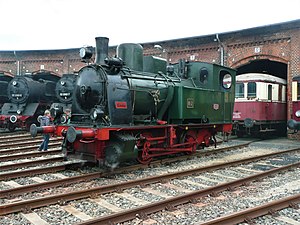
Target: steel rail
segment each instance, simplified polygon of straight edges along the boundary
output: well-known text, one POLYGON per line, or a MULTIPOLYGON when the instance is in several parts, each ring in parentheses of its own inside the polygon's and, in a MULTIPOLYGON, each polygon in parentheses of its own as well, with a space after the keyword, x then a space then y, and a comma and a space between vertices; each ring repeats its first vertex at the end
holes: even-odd
MULTIPOLYGON (((33 139, 33 138, 29 136, 28 137, 24 136, 26 137, 19 137, 9 138, 5 138, 5 141, 4 139, 2 143, 2 140, 0 146, 4 145, 2 144, 15 143, 15 142, 22 143, 24 141, 32 141, 33 139)), ((42 140, 42 137, 38 137, 38 138, 35 139, 37 140, 42 140)))
POLYGON ((40 190, 69 184, 78 183, 84 181, 100 178, 102 177, 102 173, 98 172, 94 172, 96 173, 93 173, 81 175, 54 180, 48 181, 41 183, 26 185, 10 189, 2 190, 0 190, 0 198, 4 198, 13 197, 17 195, 18 195, 35 191, 40 191, 40 190))
POLYGON ((30 133, 26 132, 22 131, 24 132, 17 132, 13 133, 9 132, 1 132, 0 130, 0 140, 4 139, 9 138, 19 137, 30 136, 30 133))
MULTIPOLYGON (((40 144, 41 143, 41 139, 39 139, 35 140, 37 139, 26 142, 15 142, 0 144, 0 149, 6 149, 12 147, 21 146, 19 145, 23 146, 27 146, 36 144, 40 144)), ((56 138, 55 140, 57 140, 56 138)))
POLYGON ((4 162, 17 159, 21 159, 25 158, 36 157, 44 155, 49 155, 62 153, 61 149, 51 150, 50 149, 47 151, 38 151, 26 153, 22 154, 18 154, 10 155, 0 156, 0 162, 4 162))
MULTIPOLYGON (((0 171, 8 170, 13 169, 25 167, 32 166, 40 164, 52 163, 62 161, 64 160, 64 157, 62 156, 58 156, 60 157, 56 157, 44 159, 33 160, 24 162, 13 163, 5 165, 0 166, 0 171)), ((1 176, 1 172, 0 174, 1 176)))
MULTIPOLYGON (((7 149, 3 150, 0 150, 0 155, 11 154, 21 152, 35 150, 37 149, 38 145, 34 145, 36 146, 23 146, 16 148, 7 149)), ((49 145, 48 143, 48 147, 52 147, 61 146, 61 142, 57 142, 53 141, 50 140, 49 145)))
POLYGON ((41 168, 29 169, 18 171, 3 173, 0 174, 0 181, 16 178, 27 176, 31 176, 44 173, 56 172, 59 171, 64 170, 66 169, 66 165, 60 165, 56 166, 52 166, 46 167, 41 168))

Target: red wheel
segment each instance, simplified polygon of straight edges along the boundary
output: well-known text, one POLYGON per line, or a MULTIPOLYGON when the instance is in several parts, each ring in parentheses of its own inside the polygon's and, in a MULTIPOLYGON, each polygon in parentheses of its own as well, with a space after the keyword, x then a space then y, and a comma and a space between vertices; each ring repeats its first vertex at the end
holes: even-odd
POLYGON ((16 129, 16 125, 12 124, 13 123, 9 123, 8 125, 8 129, 11 133, 12 132, 16 129))
POLYGON ((201 143, 201 144, 203 148, 206 147, 210 146, 210 141, 212 134, 207 130, 202 130, 198 132, 197 137, 198 142, 201 143))
POLYGON ((197 137, 197 133, 195 131, 191 130, 187 131, 184 131, 181 136, 181 141, 179 142, 184 143, 189 143, 189 146, 192 147, 192 151, 187 151, 188 154, 195 152, 198 146, 196 137, 197 137))
POLYGON ((149 156, 148 152, 149 146, 150 148, 150 144, 149 142, 145 142, 143 148, 143 150, 139 151, 138 154, 137 161, 140 162, 140 163, 145 165, 150 163, 152 161, 152 157, 149 156))
POLYGON ((137 161, 142 164, 146 165, 150 163, 152 160, 152 158, 150 157, 147 159, 143 159, 142 152, 139 152, 138 155, 137 161))

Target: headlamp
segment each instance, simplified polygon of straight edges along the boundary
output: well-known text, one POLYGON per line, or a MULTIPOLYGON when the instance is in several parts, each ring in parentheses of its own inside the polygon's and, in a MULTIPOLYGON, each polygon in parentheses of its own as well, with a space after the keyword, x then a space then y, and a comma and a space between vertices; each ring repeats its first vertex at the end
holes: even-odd
POLYGON ((11 116, 10 117, 10 122, 12 123, 16 123, 17 119, 17 116, 13 115, 11 116))
POLYGON ((86 47, 82 47, 80 50, 79 54, 81 58, 82 59, 86 60, 91 58, 93 54, 90 48, 86 47))
POLYGON ((93 108, 91 111, 90 116, 91 119, 95 121, 96 120, 100 118, 104 115, 104 113, 101 109, 97 108, 93 108))

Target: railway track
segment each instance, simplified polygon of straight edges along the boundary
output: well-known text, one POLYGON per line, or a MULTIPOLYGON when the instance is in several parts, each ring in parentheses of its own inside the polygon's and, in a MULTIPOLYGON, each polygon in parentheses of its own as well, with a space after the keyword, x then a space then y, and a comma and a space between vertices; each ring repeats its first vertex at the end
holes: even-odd
POLYGON ((10 136, 24 134, 28 134, 28 132, 23 130, 21 130, 19 129, 14 132, 10 132, 10 131, 4 129, 0 129, 0 133, 1 135, 0 140, 1 138, 1 137, 10 136))
MULTIPOLYGON (((228 190, 234 190, 234 188, 244 185, 246 183, 254 181, 291 168, 294 167, 299 167, 300 163, 296 163, 291 165, 284 167, 264 172, 241 179, 223 184, 217 185, 211 188, 206 188, 202 190, 197 191, 193 191, 187 194, 184 194, 177 197, 171 197, 164 200, 134 208, 131 210, 125 210, 121 212, 89 220, 85 222, 81 222, 80 225, 103 224, 112 224, 129 221, 134 219, 138 217, 139 218, 146 219, 148 214, 160 211, 166 210, 166 209, 170 211, 175 210, 175 207, 185 204, 192 203, 197 203, 197 199, 208 196, 217 196, 217 193, 228 190)), ((300 203, 300 195, 298 194, 293 196, 278 200, 274 202, 264 205, 257 206, 243 212, 236 213, 232 215, 223 217, 206 222, 201 222, 198 224, 213 225, 220 225, 218 224, 226 225, 226 224, 230 225, 235 224, 249 220, 249 216, 254 217, 261 216, 270 212, 268 210, 280 209, 288 207, 292 205, 292 203, 300 203)))
MULTIPOLYGON (((65 169, 65 167, 60 165, 56 166, 52 166, 40 168, 25 168, 32 166, 42 164, 59 162, 63 162, 63 156, 59 155, 58 156, 49 158, 43 158, 39 159, 35 158, 29 160, 18 162, 13 161, 4 165, 0 166, 0 171, 4 171, 8 170, 17 169, 12 171, 4 172, 0 173, 0 180, 7 180, 15 178, 30 176, 43 173, 54 172, 59 171, 65 169)), ((192 155, 185 155, 180 157, 172 158, 168 158, 154 161, 149 165, 135 164, 131 166, 123 167, 119 169, 113 171, 114 174, 121 173, 128 171, 132 171, 144 168, 151 166, 157 166, 177 161, 181 161, 196 157, 200 157, 204 155, 210 155, 215 154, 226 151, 231 150, 242 148, 248 146, 251 142, 241 144, 202 152, 198 152, 192 155)), ((106 176, 110 173, 99 172, 92 176, 89 174, 80 176, 73 178, 69 178, 63 179, 59 182, 55 181, 32 185, 30 188, 26 188, 22 189, 28 191, 29 189, 34 190, 38 188, 41 189, 42 185, 44 188, 53 187, 55 185, 61 185, 65 183, 76 182, 102 176, 106 176)), ((23 158, 27 158, 46 155, 47 156, 60 154, 60 149, 52 149, 46 152, 34 152, 19 154, 12 155, 0 157, 0 162, 15 159, 19 160, 23 158)), ((0 192, 1 193, 9 192, 11 194, 16 192, 16 190, 9 190, 7 191, 0 192)), ((21 188, 17 188, 18 191, 22 190, 21 188)))
MULTIPOLYGON (((298 154, 299 149, 295 149, 284 152, 267 153, 262 156, 249 157, 239 160, 235 160, 231 162, 215 163, 209 166, 199 168, 199 163, 204 156, 200 160, 195 157, 191 159, 188 167, 196 167, 175 172, 166 165, 167 172, 152 177, 145 176, 149 171, 154 170, 159 167, 153 165, 142 173, 137 171, 143 170, 144 165, 139 169, 134 168, 135 173, 141 174, 139 178, 133 178, 131 172, 126 176, 124 172, 118 175, 118 171, 106 174, 102 172, 90 173, 75 176, 67 178, 12 188, 0 191, 0 195, 4 202, 0 207, 1 215, 19 212, 18 215, 28 215, 34 216, 51 224, 51 221, 43 216, 43 212, 47 209, 51 210, 52 206, 70 216, 70 224, 74 223, 91 224, 105 224, 128 221, 130 225, 146 219, 151 213, 156 212, 175 209, 179 205, 193 203, 198 204, 196 199, 202 198, 208 195, 213 196, 220 192, 228 189, 233 190, 240 186, 273 174, 278 173, 282 170, 286 170, 298 167, 298 162, 294 163, 289 163, 286 168, 271 164, 267 165, 271 158, 274 162, 298 154), (98 218, 90 212, 87 214, 83 213, 82 208, 75 209, 79 201, 85 202, 81 204, 93 205, 93 207, 108 208, 100 210, 106 216, 98 218), (242 178, 226 175, 220 176, 228 180, 225 182, 212 182, 212 176, 219 176, 229 168, 232 168, 232 173, 242 177, 242 178), (122 199, 131 202, 129 205, 135 207, 131 209, 122 208, 125 206, 114 206, 118 204, 112 199, 122 199), (42 195, 50 189, 57 189, 50 194, 41 198, 36 198, 33 190, 38 190, 39 195, 42 195), (154 202, 142 199, 143 194, 153 196, 154 202), (257 168, 274 168, 265 172, 257 171, 257 168), (136 192, 143 192, 139 197, 132 195, 136 192), (212 175, 209 171, 217 171, 216 175, 212 175), (207 180, 208 184, 201 184, 203 180, 207 180), (130 176, 132 181, 126 182, 130 176), (159 189, 156 188, 161 186, 163 190, 159 189), (24 200, 20 201, 20 195, 24 200), (26 191, 27 197, 23 196, 26 191), (60 194, 67 191, 68 189, 68 193, 60 194), (165 192, 175 193, 174 195, 165 192), (193 177, 197 177, 196 182, 193 177), (113 196, 111 200, 106 200, 113 196), (18 201, 14 202, 16 198, 18 201)), ((225 152, 229 158, 233 156, 235 152, 231 152, 227 149, 225 152)), ((219 162, 222 157, 217 154, 223 154, 220 149, 221 153, 215 154, 219 162)), ((298 160, 298 158, 289 161, 293 162, 298 160)), ((205 157, 211 157, 208 153, 205 157)), ((236 158, 240 157, 237 153, 236 158)))
MULTIPOLYGON (((92 189, 82 191, 74 192, 56 196, 52 196, 48 198, 43 198, 36 200, 36 199, 31 202, 27 201, 24 203, 16 203, 20 206, 18 210, 21 211, 29 206, 33 208, 40 207, 42 203, 44 206, 50 204, 54 204, 59 203, 57 199, 62 200, 65 202, 77 199, 85 198, 94 195, 109 193, 115 191, 120 191, 123 189, 130 188, 138 186, 143 186, 160 182, 168 182, 173 179, 178 179, 183 177, 219 169, 241 164, 255 161, 261 159, 267 158, 272 156, 285 154, 288 153, 292 153, 296 151, 300 151, 300 148, 295 149, 286 151, 259 156, 249 158, 241 160, 237 160, 232 162, 225 163, 199 168, 187 170, 179 172, 171 173, 166 174, 157 176, 149 177, 132 181, 120 183, 113 185, 109 185, 92 189)), ((286 170, 300 165, 300 162, 282 168, 276 169, 252 176, 245 179, 241 179, 231 183, 221 186, 221 188, 217 187, 214 187, 204 194, 210 194, 214 192, 218 192, 229 188, 233 188, 239 185, 242 185, 248 182, 267 176, 271 173, 277 173, 282 170, 286 170)), ((94 177, 99 178, 101 174, 94 175, 90 175, 89 179, 94 177)), ((78 179, 82 180, 87 178, 86 174, 84 177, 79 176, 78 179)), ((10 213, 17 212, 15 211, 7 211, 10 213)), ((9 189, 6 193, 10 193, 9 189)), ((65 184, 63 179, 62 184, 65 184)), ((1 197, 4 192, 1 193, 1 197)), ((157 203, 158 205, 161 203, 157 203)), ((29 189, 25 187, 28 190, 29 189)))
MULTIPOLYGON (((4 154, 8 152, 9 152, 9 154, 13 152, 16 152, 21 149, 22 150, 36 150, 42 140, 41 138, 37 139, 27 138, 20 138, 14 139, 7 139, 2 141, 0 145, 0 154, 4 154)), ((50 141, 49 146, 53 146, 53 143, 56 143, 56 145, 61 144, 61 138, 51 138, 50 141)))
POLYGON ((6 133, 4 134, 0 132, 1 133, 0 138, 1 142, 2 140, 11 139, 15 139, 25 137, 30 137, 30 134, 27 132, 22 132, 10 133, 6 133))
POLYGON ((76 165, 76 162, 65 162, 60 150, 61 142, 61 138, 50 138, 49 151, 37 151, 38 146, 41 142, 41 138, 34 139, 27 133, 7 135, 5 137, 1 137, 2 141, 0 145, 0 181, 6 181, 15 178, 30 176, 65 170, 69 165, 76 165))

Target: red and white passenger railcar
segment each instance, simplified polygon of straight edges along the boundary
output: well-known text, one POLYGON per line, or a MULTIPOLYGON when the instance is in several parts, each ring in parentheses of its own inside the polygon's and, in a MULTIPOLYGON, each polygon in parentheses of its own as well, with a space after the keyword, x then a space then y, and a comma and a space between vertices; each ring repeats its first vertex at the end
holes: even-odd
POLYGON ((297 76, 293 78, 292 85, 292 119, 299 122, 300 120, 300 76, 297 76))
POLYGON ((233 114, 234 132, 240 137, 246 134, 256 136, 270 133, 270 132, 282 135, 286 134, 287 107, 286 98, 286 80, 268 74, 252 73, 240 75, 236 76, 236 89, 235 102, 233 114))
POLYGON ((297 77, 293 77, 292 84, 292 113, 291 118, 287 123, 288 128, 297 131, 295 130, 300 130, 300 76, 295 76, 297 77))

